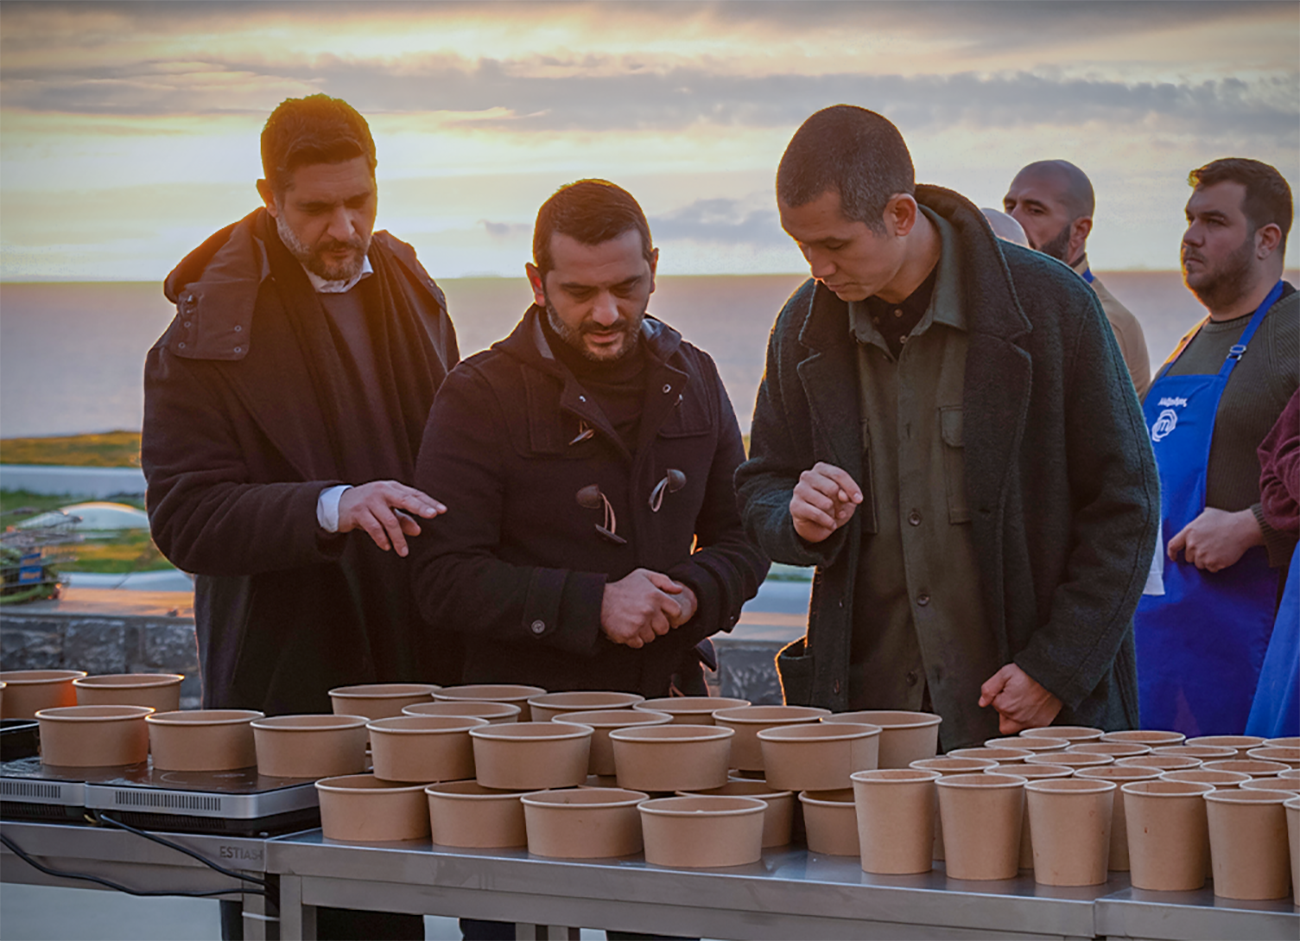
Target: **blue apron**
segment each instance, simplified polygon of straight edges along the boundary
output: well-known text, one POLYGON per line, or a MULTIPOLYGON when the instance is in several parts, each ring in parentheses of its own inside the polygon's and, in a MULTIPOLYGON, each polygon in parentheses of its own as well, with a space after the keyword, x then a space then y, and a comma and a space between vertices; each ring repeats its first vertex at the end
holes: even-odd
POLYGON ((1300 736, 1300 549, 1293 555, 1276 621, 1261 670, 1259 681, 1244 734, 1268 738, 1300 736))
MULTIPOLYGON (((1180 731, 1189 736, 1241 733, 1245 726, 1274 622, 1279 572, 1270 568, 1264 546, 1250 548, 1237 563, 1217 573, 1199 570, 1181 552, 1177 561, 1165 560, 1164 595, 1143 595, 1136 613, 1135 630, 1141 723, 1144 728, 1180 731)), ((1282 295, 1281 281, 1259 307, 1217 374, 1167 376, 1168 369, 1194 333, 1185 339, 1146 394, 1143 406, 1162 485, 1162 547, 1205 509, 1206 476, 1217 408, 1230 376, 1269 309, 1282 295)))

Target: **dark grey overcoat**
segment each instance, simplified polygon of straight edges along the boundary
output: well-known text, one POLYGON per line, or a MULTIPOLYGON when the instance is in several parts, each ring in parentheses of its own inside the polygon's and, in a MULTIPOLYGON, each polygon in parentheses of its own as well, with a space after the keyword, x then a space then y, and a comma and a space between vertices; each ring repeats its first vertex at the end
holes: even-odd
MULTIPOLYGON (((964 383, 964 475, 987 618, 996 635, 1001 662, 1014 662, 1065 703, 1056 723, 1078 723, 1111 729, 1136 727, 1138 714, 1132 618, 1152 560, 1159 519, 1158 480, 1141 410, 1114 338, 1092 291, 1068 268, 1047 256, 996 239, 979 210, 960 195, 937 187, 917 186, 917 200, 952 222, 960 241, 969 342, 964 383)), ((787 509, 800 472, 821 460, 844 468, 869 492, 861 448, 855 341, 848 327, 847 305, 822 285, 809 280, 787 301, 774 326, 751 432, 751 458, 736 473, 745 529, 774 561, 817 566, 807 635, 782 651, 778 661, 787 702, 846 710, 854 584, 862 538, 861 513, 820 545, 805 543, 795 532, 787 509)))

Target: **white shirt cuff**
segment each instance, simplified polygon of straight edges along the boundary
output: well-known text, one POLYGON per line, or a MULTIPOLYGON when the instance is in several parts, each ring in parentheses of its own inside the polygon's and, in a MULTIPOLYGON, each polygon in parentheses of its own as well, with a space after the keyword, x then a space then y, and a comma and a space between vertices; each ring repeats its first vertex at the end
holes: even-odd
POLYGON ((316 513, 319 526, 327 533, 337 533, 339 522, 339 505, 342 494, 347 490, 352 488, 348 485, 338 485, 322 491, 318 499, 316 513))

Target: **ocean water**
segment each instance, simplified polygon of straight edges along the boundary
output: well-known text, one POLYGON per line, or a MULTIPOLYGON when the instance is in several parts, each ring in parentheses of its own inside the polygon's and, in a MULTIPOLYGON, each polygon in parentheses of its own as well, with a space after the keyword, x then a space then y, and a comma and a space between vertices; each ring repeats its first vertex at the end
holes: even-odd
MULTIPOLYGON (((140 428, 143 410, 142 376, 144 356, 175 314, 157 283, 50 283, 0 283, 0 437, 68 434, 140 428)), ((747 430, 763 368, 767 337, 781 304, 804 279, 801 275, 661 277, 649 310, 714 356, 743 428, 747 430)), ((1204 311, 1182 284, 1179 272, 1097 272, 1112 292, 1134 312, 1144 329, 1153 365, 1160 364, 1180 336, 1202 316, 1204 311)), ((450 279, 443 282, 463 356, 482 349, 508 333, 532 299, 526 280, 520 279, 450 279)))

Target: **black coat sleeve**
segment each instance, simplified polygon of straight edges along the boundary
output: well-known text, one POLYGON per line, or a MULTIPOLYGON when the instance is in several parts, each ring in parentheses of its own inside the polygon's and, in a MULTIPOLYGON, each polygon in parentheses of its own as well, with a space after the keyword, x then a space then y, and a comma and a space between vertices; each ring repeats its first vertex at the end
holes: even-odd
POLYGON ((606 575, 511 563, 500 558, 503 527, 504 450, 510 447, 502 408, 488 382, 471 367, 463 364, 446 378, 431 410, 419 456, 415 486, 448 506, 448 512, 425 526, 426 532, 412 541, 416 600, 424 617, 432 623, 484 639, 537 642, 582 655, 591 655, 597 642, 606 575))
POLYGON ((668 569, 666 575, 692 588, 699 603, 698 610, 690 621, 656 641, 652 646, 687 648, 720 631, 729 631, 738 622, 743 605, 755 595, 769 568, 769 561, 746 535, 740 517, 735 492, 734 473, 745 458, 743 444, 733 407, 712 361, 702 353, 704 381, 713 383, 719 418, 719 438, 710 468, 703 504, 696 522, 696 549, 688 558, 668 569))
POLYGON ((317 522, 316 507, 320 492, 342 481, 254 483, 246 457, 257 431, 228 412, 229 393, 223 388, 213 363, 178 358, 160 344, 150 351, 145 370, 145 408, 142 439, 142 463, 147 482, 146 498, 152 535, 161 552, 184 572, 208 575, 254 575, 333 560, 342 550, 346 536, 325 534, 317 522))

